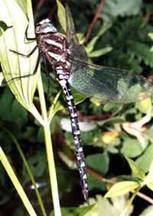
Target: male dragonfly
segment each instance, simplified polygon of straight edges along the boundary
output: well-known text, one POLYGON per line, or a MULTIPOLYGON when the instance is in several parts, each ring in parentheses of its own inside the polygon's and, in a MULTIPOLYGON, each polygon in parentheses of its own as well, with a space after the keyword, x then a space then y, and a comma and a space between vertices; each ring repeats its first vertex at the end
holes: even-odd
MULTIPOLYGON (((73 97, 70 86, 74 88, 78 91, 89 96, 95 96, 101 100, 104 103, 108 101, 121 103, 125 103, 134 102, 148 96, 150 96, 153 91, 152 85, 146 79, 141 76, 134 75, 126 70, 102 66, 91 64, 88 63, 88 58, 84 47, 79 44, 77 39, 75 35, 75 30, 73 20, 68 6, 66 5, 65 9, 66 13, 66 36, 64 36, 58 32, 56 28, 50 19, 45 19, 38 23, 35 30, 37 41, 37 47, 39 48, 40 54, 42 53, 47 59, 56 73, 57 79, 64 93, 71 121, 72 132, 75 146, 75 150, 78 168, 79 169, 81 185, 84 198, 87 200, 88 196, 88 188, 86 171, 85 164, 84 154, 83 149, 81 145, 79 124, 77 112, 73 97)), ((35 46, 34 51, 37 50, 35 46)))

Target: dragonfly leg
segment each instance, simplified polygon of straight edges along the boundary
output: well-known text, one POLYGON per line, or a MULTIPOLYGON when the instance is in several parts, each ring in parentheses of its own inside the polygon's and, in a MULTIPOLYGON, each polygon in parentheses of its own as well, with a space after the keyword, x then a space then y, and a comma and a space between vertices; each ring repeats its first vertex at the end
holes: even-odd
MULTIPOLYGON (((25 37, 27 41, 32 41, 36 40, 36 37, 32 38, 34 37, 28 37, 28 33, 29 23, 28 24, 25 31, 25 37)), ((28 23, 29 21, 28 15, 27 14, 28 23)))
POLYGON ((7 82, 4 81, 4 85, 14 80, 18 79, 27 78, 27 77, 35 75, 37 71, 39 65, 40 59, 40 55, 39 53, 38 57, 35 67, 33 73, 20 76, 14 77, 9 80, 5 81, 7 82))
POLYGON ((8 50, 14 53, 27 58, 31 56, 35 51, 38 47, 37 48, 37 44, 30 52, 31 53, 25 54, 11 49, 8 50))

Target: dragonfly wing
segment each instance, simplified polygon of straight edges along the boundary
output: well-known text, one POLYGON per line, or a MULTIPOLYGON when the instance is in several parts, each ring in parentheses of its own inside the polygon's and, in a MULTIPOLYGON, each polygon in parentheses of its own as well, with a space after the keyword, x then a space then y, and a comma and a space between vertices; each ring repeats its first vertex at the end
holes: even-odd
POLYGON ((82 60, 87 61, 88 58, 85 50, 84 46, 80 45, 79 42, 78 38, 77 38, 74 24, 71 12, 68 5, 66 4, 65 8, 66 16, 66 36, 68 44, 71 54, 71 57, 72 59, 74 55, 75 57, 75 59, 84 59, 82 60))
POLYGON ((152 84, 143 77, 138 75, 135 75, 130 72, 126 70, 108 67, 99 66, 95 65, 91 65, 84 63, 80 63, 81 65, 78 70, 76 70, 72 71, 71 76, 70 74, 69 81, 70 85, 80 92, 85 94, 89 96, 94 96, 100 99, 102 103, 105 103, 109 101, 111 102, 122 103, 128 103, 137 101, 151 95, 153 91, 153 87, 152 84))
POLYGON ((78 43, 77 37, 75 37, 75 28, 71 12, 69 7, 66 3, 65 9, 66 17, 66 33, 67 35, 66 39, 67 37, 67 41, 69 44, 72 40, 76 43, 78 43))

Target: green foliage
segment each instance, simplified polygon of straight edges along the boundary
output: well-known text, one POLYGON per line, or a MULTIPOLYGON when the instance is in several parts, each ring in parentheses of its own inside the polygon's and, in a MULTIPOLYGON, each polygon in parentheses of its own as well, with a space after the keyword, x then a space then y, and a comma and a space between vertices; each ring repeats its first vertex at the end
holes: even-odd
POLYGON ((15 101, 12 95, 8 89, 5 89, 3 93, 0 98, 1 109, 0 110, 0 119, 3 121, 8 121, 10 122, 15 121, 15 124, 18 124, 20 127, 27 123, 27 112, 21 107, 17 101, 15 101), (6 99, 7 97, 7 101, 6 99))
POLYGON ((109 20, 111 18, 113 19, 119 16, 123 16, 124 17, 134 15, 138 15, 140 13, 142 5, 142 0, 138 0, 132 1, 134 0, 129 0, 128 2, 125 0, 109 0, 105 2, 105 6, 103 11, 102 13, 102 17, 103 15, 104 19, 109 20))
POLYGON ((109 160, 107 153, 103 153, 105 154, 97 154, 91 155, 86 158, 86 161, 87 165, 94 169, 96 171, 100 173, 104 173, 103 174, 107 173, 108 170, 109 160))
MULTIPOLYGON (((132 199, 141 188, 153 191, 152 161, 153 155, 153 135, 152 118, 142 125, 138 122, 150 111, 152 117, 152 99, 140 101, 136 103, 124 105, 120 104, 109 103, 102 106, 95 98, 88 99, 84 96, 74 90, 75 100, 77 104, 80 120, 87 123, 89 125, 94 123, 95 127, 86 131, 82 128, 81 136, 86 158, 90 195, 94 197, 89 200, 89 206, 62 209, 62 215, 83 215, 87 216, 98 215, 114 215, 118 216, 123 210, 130 199, 127 195, 130 191, 132 194, 132 199), (135 133, 131 134, 124 129, 123 123, 132 123, 138 123, 137 131, 139 136, 135 133), (106 197, 111 197, 111 203, 106 199, 96 194, 106 193, 106 197), (121 208, 116 210, 115 199, 118 199, 117 204, 121 208), (142 146, 140 137, 144 140, 145 146, 142 146), (120 199, 124 198, 125 200, 123 207, 120 199)), ((153 36, 150 13, 153 7, 141 0, 106 0, 103 8, 91 34, 89 40, 85 42, 85 47, 91 62, 101 65, 130 69, 134 74, 141 74, 147 77, 151 74, 153 66, 153 52, 150 51, 153 46, 153 36)), ((31 167, 32 171, 37 183, 40 183, 40 189, 44 200, 50 201, 48 182, 48 175, 45 152, 43 141, 44 137, 42 128, 39 128, 39 123, 34 120, 33 116, 25 111, 14 98, 8 89, 1 89, 0 94, 0 137, 1 145, 9 156, 14 168, 18 174, 28 192, 31 193, 32 184, 16 148, 11 139, 6 134, 6 129, 16 136, 31 167)), ((68 115, 64 102, 63 95, 58 94, 56 98, 56 105, 52 107, 54 111, 49 109, 48 114, 51 121, 56 111, 60 111, 53 120, 52 130, 53 129, 54 150, 56 162, 58 179, 60 198, 63 206, 74 206, 82 204, 82 198, 78 174, 76 167, 72 135, 68 130, 62 131, 60 124, 62 118, 68 115)), ((70 7, 76 26, 80 41, 85 41, 85 34, 94 15, 99 1, 78 1, 70 1, 70 7)), ((11 201, 12 187, 2 167, 0 167, 0 196, 4 196, 2 207, 6 210, 7 201, 11 201)), ((50 83, 44 74, 45 91, 47 104, 49 107, 60 89, 53 74, 50 83), (48 92, 48 85, 51 95, 47 96, 48 92)), ((49 7, 44 5, 40 13, 34 11, 38 19, 41 19, 40 14, 44 13, 44 17, 48 15, 50 11, 54 12, 55 4, 48 1, 49 7)), ((58 23, 65 29, 64 9, 58 0, 57 20, 60 19, 58 23)), ((38 93, 34 93, 35 87, 30 81, 33 90, 29 92, 34 98, 34 103, 39 111, 40 105, 38 98, 38 93)), ((5 31, 10 30, 8 24, 0 21, 0 37, 5 31)), ((13 48, 10 41, 7 49, 13 48)), ((25 90, 29 91, 27 82, 25 90)), ((133 211, 132 206, 127 215, 133 211)), ((23 5, 18 1, 23 11, 23 5)), ((38 203, 33 200, 35 207, 38 203)), ((20 45, 24 41, 17 41, 20 45)), ((129 95, 134 94, 133 89, 129 95)), ((140 208, 135 205, 135 209, 140 208)), ((144 211, 141 215, 146 215, 144 211)), ((69 128, 67 124, 65 128, 69 128)), ((50 215, 54 215, 53 211, 50 215)))
POLYGON ((121 181, 123 182, 119 182, 113 185, 111 189, 105 194, 105 197, 113 197, 120 196, 134 190, 139 187, 139 184, 137 182, 133 181, 121 181))
MULTIPOLYGON (((83 207, 76 209, 78 208, 62 208, 62 216, 79 216, 77 215, 82 216, 88 215, 85 213, 90 212, 90 210, 94 207, 92 206, 86 206, 88 207, 83 207)), ((54 212, 53 212, 48 216, 54 216, 54 212)))
POLYGON ((121 151, 123 154, 131 158, 134 158, 140 155, 143 151, 143 149, 140 145, 140 144, 137 139, 130 138, 126 138, 126 139, 123 143, 123 145, 121 151))
POLYGON ((136 161, 139 167, 140 166, 146 173, 148 171, 152 161, 153 147, 151 144, 146 150, 143 155, 139 157, 136 161))

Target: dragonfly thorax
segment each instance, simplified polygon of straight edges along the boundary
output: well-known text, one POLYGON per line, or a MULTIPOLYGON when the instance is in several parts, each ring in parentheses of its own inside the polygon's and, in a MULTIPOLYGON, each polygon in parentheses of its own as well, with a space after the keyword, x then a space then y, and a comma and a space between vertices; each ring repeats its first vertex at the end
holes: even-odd
POLYGON ((51 20, 47 19, 45 19, 43 20, 37 24, 36 29, 37 40, 38 46, 40 49, 44 54, 53 68, 56 72, 57 74, 57 78, 61 84, 66 83, 60 81, 63 80, 67 81, 69 77, 70 71, 70 67, 71 65, 69 60, 70 52, 68 44, 66 39, 62 34, 58 33, 56 29, 51 22, 51 20))

